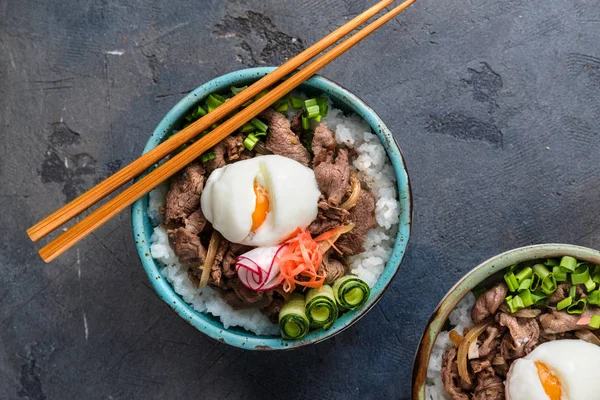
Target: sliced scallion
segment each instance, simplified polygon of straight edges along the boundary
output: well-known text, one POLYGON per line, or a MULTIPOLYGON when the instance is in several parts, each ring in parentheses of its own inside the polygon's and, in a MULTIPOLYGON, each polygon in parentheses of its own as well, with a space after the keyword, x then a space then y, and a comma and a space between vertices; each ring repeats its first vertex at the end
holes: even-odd
POLYGON ((541 288, 542 292, 548 295, 553 293, 557 288, 557 284, 552 272, 549 271, 547 267, 541 264, 537 264, 533 266, 534 274, 538 275, 541 282, 541 288))
POLYGON ((327 117, 328 113, 328 99, 324 97, 318 97, 317 96, 316 101, 319 106, 320 111, 320 115, 323 117, 327 117))
POLYGON ((560 265, 560 261, 558 259, 554 258, 547 258, 545 263, 543 263, 547 266, 552 266, 550 267, 558 266, 560 265))
POLYGON ((365 304, 369 297, 370 293, 370 288, 366 283, 357 277, 352 275, 347 275, 336 280, 333 286, 334 296, 339 306, 344 307, 342 308, 353 310, 358 308, 365 304))
POLYGON ((307 110, 308 108, 309 107, 314 106, 318 106, 316 98, 312 98, 304 101, 304 105, 307 110))
POLYGON ((531 288, 532 280, 533 279, 529 278, 521 281, 518 288, 519 291, 525 290, 529 290, 531 288))
POLYGON ((225 99, 217 94, 209 94, 205 102, 209 113, 215 109, 219 106, 224 103, 225 99))
POLYGON ((250 122, 256 129, 258 131, 262 132, 266 132, 268 129, 268 125, 267 125, 263 122, 260 120, 256 118, 253 118, 250 122))
POLYGON ((192 117, 196 119, 197 119, 207 114, 207 112, 203 107, 199 105, 192 113, 192 117))
POLYGON ((591 276, 584 284, 586 288, 586 291, 589 293, 595 290, 596 288, 596 283, 592 280, 591 276))
POLYGON ((520 297, 523 303, 524 307, 528 307, 534 304, 534 302, 530 291, 528 290, 524 290, 519 293, 518 297, 520 297))
POLYGON ((275 108, 276 110, 277 111, 281 113, 286 112, 288 109, 288 104, 286 103, 284 103, 275 108))
POLYGON ((514 274, 513 272, 509 272, 504 275, 504 279, 508 287, 509 291, 514 292, 518 290, 519 285, 517 279, 514 274))
POLYGON ((316 122, 320 122, 322 118, 322 116, 321 115, 318 115, 312 119, 316 121, 316 122))
POLYGON ((292 96, 291 96, 288 101, 288 103, 291 108, 298 109, 302 109, 304 104, 304 101, 300 98, 292 96))
POLYGON ((560 301, 557 305, 557 310, 562 310, 566 308, 572 304, 573 298, 571 297, 566 297, 566 298, 560 301))
POLYGON ((578 315, 582 314, 585 310, 587 305, 587 300, 584 298, 580 298, 567 307, 567 313, 570 314, 578 315))
POLYGON ((592 316, 590 321, 589 326, 595 329, 600 329, 600 315, 595 315, 593 316, 592 316))
POLYGON ((268 93, 268 90, 265 90, 254 97, 254 101, 257 101, 258 100, 268 93))
POLYGON ((508 296, 506 302, 509 307, 511 313, 514 313, 521 309, 525 308, 525 306, 521 297, 517 296, 511 297, 513 296, 508 296))
POLYGON ((251 133, 244 139, 243 144, 248 150, 253 150, 255 146, 259 141, 259 139, 252 133, 251 133))
POLYGON ((253 133, 255 137, 259 138, 262 137, 266 137, 267 133, 266 132, 262 132, 258 131, 253 133))
POLYGON ((248 88, 248 86, 244 86, 240 87, 231 86, 230 89, 233 95, 237 95, 238 94, 244 90, 248 88))
POLYGON ((214 152, 209 152, 202 154, 200 158, 203 163, 210 161, 216 158, 216 156, 214 152))
POLYGON ((320 115, 319 106, 317 105, 313 105, 311 106, 307 106, 306 109, 306 116, 309 118, 313 119, 318 116, 320 115))
POLYGON ((574 285, 583 284, 587 282, 590 278, 588 265, 584 264, 583 264, 579 266, 571 273, 571 283, 574 285))
POLYGON ((600 284, 600 267, 599 265, 595 265, 594 270, 592 274, 592 277, 593 281, 600 284))
POLYGON ((302 115, 301 120, 302 124, 302 128, 305 130, 311 129, 310 128, 310 122, 307 116, 302 115))
POLYGON ((311 328, 319 328, 321 327, 326 330, 336 321, 338 314, 338 309, 332 288, 328 285, 323 285, 321 289, 314 288, 309 290, 306 295, 306 314, 311 324, 311 328))
POLYGON ((573 257, 569 256, 563 256, 560 262, 560 266, 564 271, 569 272, 573 272, 576 268, 577 264, 577 260, 573 257))
POLYGON ((568 280, 568 273, 562 270, 560 266, 554 266, 552 270, 552 272, 557 282, 567 282, 568 280))
POLYGON ((595 290, 589 293, 588 294, 588 303, 591 304, 595 305, 600 306, 600 290, 595 290))
POLYGON ((308 332, 310 327, 310 323, 306 315, 305 308, 305 296, 299 293, 293 293, 287 301, 282 307, 279 314, 279 326, 282 338, 288 340, 295 340, 303 338, 308 332))
POLYGON ((243 133, 249 133, 254 132, 256 128, 250 123, 245 123, 240 130, 243 133))
POLYGON ((530 267, 526 267, 517 273, 515 276, 517 280, 517 282, 521 283, 523 280, 531 278, 533 274, 533 269, 530 267))

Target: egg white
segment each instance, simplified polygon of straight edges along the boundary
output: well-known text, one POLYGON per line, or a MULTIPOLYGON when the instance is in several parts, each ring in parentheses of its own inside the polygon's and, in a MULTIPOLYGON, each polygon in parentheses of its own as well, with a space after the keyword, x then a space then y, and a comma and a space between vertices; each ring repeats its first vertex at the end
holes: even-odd
POLYGON ((299 228, 305 229, 316 217, 318 212, 317 204, 320 194, 313 170, 291 159, 276 155, 269 155, 254 158, 227 165, 214 171, 208 179, 201 198, 201 208, 207 220, 229 241, 254 246, 271 246, 279 243, 299 228), (269 211, 265 220, 255 232, 251 232, 252 218, 256 203, 254 188, 255 181, 267 191, 269 202, 269 211))
POLYGON ((541 344, 527 356, 514 362, 508 375, 506 387, 506 400, 548 400, 544 391, 534 361, 543 362, 560 381, 562 388, 562 400, 600 400, 600 347, 582 340, 557 340, 541 344))

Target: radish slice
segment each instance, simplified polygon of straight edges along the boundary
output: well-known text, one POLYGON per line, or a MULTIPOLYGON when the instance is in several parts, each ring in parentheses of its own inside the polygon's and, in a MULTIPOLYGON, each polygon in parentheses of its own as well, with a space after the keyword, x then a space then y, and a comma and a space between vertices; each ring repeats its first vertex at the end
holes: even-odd
POLYGON ((253 290, 268 290, 277 286, 280 282, 279 276, 280 266, 277 260, 277 253, 286 246, 258 247, 238 257, 236 265, 236 272, 241 282, 247 287, 253 290))

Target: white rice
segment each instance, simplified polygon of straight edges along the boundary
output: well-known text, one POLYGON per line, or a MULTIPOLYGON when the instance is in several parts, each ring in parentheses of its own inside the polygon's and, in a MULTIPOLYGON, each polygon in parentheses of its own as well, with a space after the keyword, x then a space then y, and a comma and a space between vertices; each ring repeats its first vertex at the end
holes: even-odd
MULTIPOLYGON (((441 376, 442 357, 445 351, 453 345, 449 337, 449 331, 442 331, 438 336, 431 353, 427 371, 426 392, 426 400, 451 400, 450 396, 445 393, 441 376)), ((475 297, 470 291, 457 305, 449 316, 449 322, 457 332, 462 333, 464 329, 473 327, 471 316, 471 310, 475 303, 475 297)))
MULTIPOLYGON (((357 172, 360 180, 365 183, 373 193, 376 201, 376 215, 377 227, 369 231, 364 246, 366 251, 350 258, 351 273, 363 279, 370 287, 374 286, 382 272, 391 254, 399 223, 399 208, 395 174, 382 144, 378 137, 372 133, 369 125, 357 115, 345 116, 341 110, 333 109, 331 102, 328 116, 321 120, 335 133, 337 142, 357 150, 358 156, 352 166, 357 172)), ((278 333, 278 327, 274 325, 258 309, 235 310, 222 300, 217 292, 209 288, 198 289, 193 286, 187 275, 187 267, 179 263, 178 259, 169 245, 166 230, 159 225, 163 220, 159 209, 164 206, 168 186, 164 184, 150 192, 149 199, 148 214, 155 228, 151 240, 151 255, 162 267, 162 273, 178 294, 198 312, 206 312, 220 318, 225 328, 237 326, 260 335, 274 335, 278 333)))

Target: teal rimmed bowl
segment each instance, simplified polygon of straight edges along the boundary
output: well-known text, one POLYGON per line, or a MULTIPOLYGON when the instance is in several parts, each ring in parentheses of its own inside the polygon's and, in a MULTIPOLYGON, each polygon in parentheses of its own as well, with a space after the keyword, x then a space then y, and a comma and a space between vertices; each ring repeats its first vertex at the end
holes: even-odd
POLYGON ((590 248, 567 244, 538 244, 510 250, 493 257, 481 263, 470 271, 449 290, 434 311, 421 338, 415 357, 412 374, 412 400, 426 400, 427 371, 430 356, 439 333, 444 330, 447 319, 456 306, 464 296, 481 284, 485 285, 491 282, 502 280, 503 270, 515 264, 531 260, 558 257, 567 255, 596 264, 600 264, 600 252, 590 248))
MULTIPOLYGON (((277 350, 295 348, 319 342, 333 336, 353 324, 377 303, 398 270, 406 249, 410 233, 412 210, 411 196, 408 176, 401 151, 392 134, 383 122, 371 108, 356 96, 332 81, 320 76, 315 76, 298 87, 302 91, 311 94, 328 93, 336 107, 346 112, 354 112, 363 118, 371 127, 373 132, 377 134, 386 150, 396 174, 400 205, 400 218, 399 231, 394 244, 392 255, 377 283, 373 288, 368 302, 359 310, 347 312, 327 331, 319 330, 311 332, 300 341, 287 341, 275 336, 259 336, 238 327, 224 328, 219 319, 209 314, 199 313, 181 299, 161 273, 160 267, 150 255, 150 238, 153 228, 147 214, 148 196, 143 197, 132 206, 132 222, 134 238, 140 259, 153 287, 161 299, 167 304, 182 318, 200 331, 215 339, 236 347, 257 350, 277 350)), ((163 139, 183 118, 186 113, 199 101, 205 98, 209 93, 225 91, 231 86, 241 86, 252 83, 272 71, 274 67, 262 67, 236 71, 216 78, 200 86, 187 95, 168 112, 153 132, 144 149, 144 154, 158 145, 163 139)))

